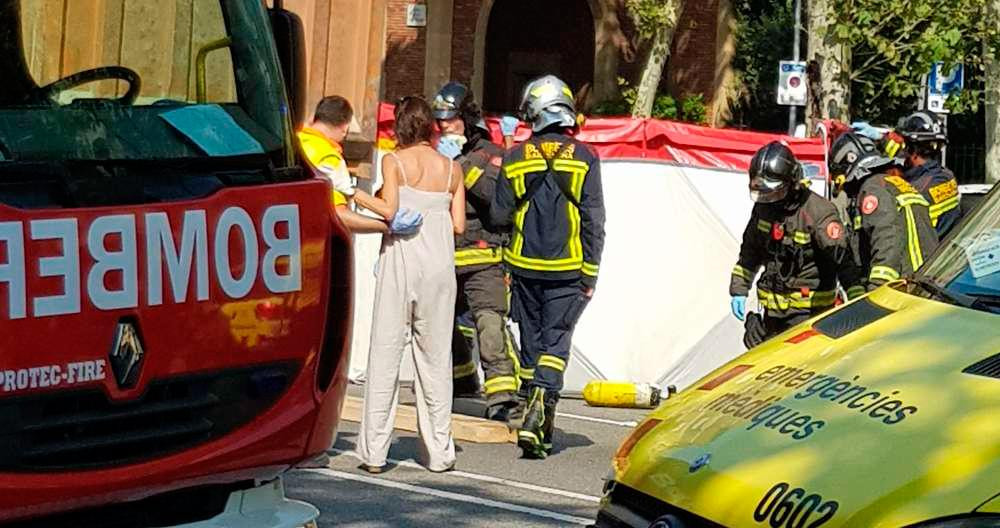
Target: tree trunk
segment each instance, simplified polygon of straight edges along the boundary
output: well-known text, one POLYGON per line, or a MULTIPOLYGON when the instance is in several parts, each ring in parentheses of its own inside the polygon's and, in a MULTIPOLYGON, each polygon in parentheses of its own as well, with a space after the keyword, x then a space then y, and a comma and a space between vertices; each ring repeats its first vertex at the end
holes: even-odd
POLYGON ((833 20, 829 15, 832 0, 809 0, 808 13, 809 47, 809 62, 815 62, 809 85, 810 91, 809 97, 810 103, 807 108, 807 126, 811 133, 817 121, 824 119, 837 119, 846 123, 850 123, 850 87, 851 55, 850 50, 842 40, 837 37, 834 31, 833 20))
MULTIPOLYGON (((1000 181, 1000 58, 998 54, 1000 50, 985 48, 984 52, 985 72, 985 114, 986 136, 986 183, 994 184, 1000 181)), ((988 19, 1000 24, 1000 0, 989 0, 988 5, 988 19)))
POLYGON ((668 10, 668 20, 665 25, 657 29, 652 42, 652 46, 637 89, 637 95, 632 113, 633 117, 650 117, 664 68, 670 54, 670 50, 673 38, 683 7, 683 0, 665 0, 666 5, 662 8, 668 10))
POLYGON ((607 101, 617 100, 621 98, 621 92, 617 81, 619 72, 620 58, 630 63, 634 61, 634 49, 632 44, 624 34, 618 14, 618 8, 622 0, 588 0, 595 17, 595 40, 596 50, 595 57, 593 90, 587 103, 591 105, 607 101))

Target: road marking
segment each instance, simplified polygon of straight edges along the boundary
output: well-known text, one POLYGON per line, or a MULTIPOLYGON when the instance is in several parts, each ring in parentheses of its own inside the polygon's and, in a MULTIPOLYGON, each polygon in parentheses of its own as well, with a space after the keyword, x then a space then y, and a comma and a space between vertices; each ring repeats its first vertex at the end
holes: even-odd
POLYGON ((495 508, 578 525, 590 525, 594 521, 590 519, 563 514, 551 511, 534 508, 462 494, 425 487, 402 483, 390 480, 359 475, 337 470, 319 468, 321 469, 306 469, 302 471, 318 473, 345 480, 358 482, 441 498, 495 508))
POLYGON ((562 413, 557 412, 556 416, 579 420, 627 427, 636 427, 639 423, 636 421, 619 421, 574 414, 562 413))
MULTIPOLYGON (((600 503, 600 497, 526 483, 502 478, 456 470, 442 474, 496 484, 570 498, 587 502, 600 503)), ((388 458, 387 462, 400 466, 422 470, 426 468, 414 462, 388 458)), ((360 457, 354 452, 338 449, 329 449, 330 452, 346 455, 360 461, 360 457)))

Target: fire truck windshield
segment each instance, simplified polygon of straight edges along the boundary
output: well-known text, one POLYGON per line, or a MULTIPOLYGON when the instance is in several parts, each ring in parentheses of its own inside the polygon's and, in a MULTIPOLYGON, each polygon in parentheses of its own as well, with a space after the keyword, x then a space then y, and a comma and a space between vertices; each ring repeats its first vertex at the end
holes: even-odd
POLYGON ((261 37, 261 25, 250 23, 244 0, 231 0, 95 2, 91 0, 0 0, 0 145, 0 161, 115 160, 162 160, 206 157, 226 157, 273 153, 287 147, 288 110, 284 108, 280 74, 269 39, 261 37))

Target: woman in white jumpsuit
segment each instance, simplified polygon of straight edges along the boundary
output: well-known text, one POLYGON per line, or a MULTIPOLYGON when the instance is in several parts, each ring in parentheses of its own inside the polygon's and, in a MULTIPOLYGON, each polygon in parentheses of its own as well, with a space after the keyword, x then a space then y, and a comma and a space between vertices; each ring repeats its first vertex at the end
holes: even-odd
POLYGON ((452 378, 451 344, 456 286, 454 267, 454 234, 464 232, 465 206, 463 178, 458 164, 439 154, 430 145, 433 123, 430 106, 420 98, 404 98, 396 108, 396 134, 400 148, 382 160, 384 183, 380 198, 364 198, 362 205, 391 220, 398 209, 405 208, 422 213, 423 223, 414 235, 384 235, 377 271, 375 306, 360 436, 357 449, 365 470, 379 473, 386 463, 398 400, 398 381, 403 354, 412 351, 416 374, 414 385, 419 433, 422 443, 422 461, 430 471, 446 471, 454 468, 455 450, 451 432, 452 378))

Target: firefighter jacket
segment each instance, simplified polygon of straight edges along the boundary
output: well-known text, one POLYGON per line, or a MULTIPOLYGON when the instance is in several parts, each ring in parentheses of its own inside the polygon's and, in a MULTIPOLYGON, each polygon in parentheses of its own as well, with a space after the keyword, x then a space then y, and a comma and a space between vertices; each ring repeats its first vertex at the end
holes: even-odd
POLYGON ((953 173, 944 167, 936 160, 930 160, 919 166, 910 167, 904 174, 904 178, 928 201, 930 217, 940 240, 945 236, 961 217, 960 200, 957 181, 953 173))
POLYGON ((732 272, 730 287, 730 296, 747 296, 761 267, 764 271, 757 282, 758 298, 768 317, 782 319, 821 312, 833 306, 835 302, 838 277, 851 296, 863 293, 860 287, 860 273, 855 264, 847 231, 841 222, 836 208, 831 202, 808 190, 800 190, 796 196, 780 203, 755 205, 744 233, 738 261, 732 272))
POLYGON ((545 279, 581 279, 584 284, 591 287, 596 283, 605 237, 605 213, 599 159, 589 146, 569 136, 558 133, 547 133, 536 137, 508 151, 504 157, 490 214, 495 225, 512 225, 511 239, 504 250, 504 260, 513 273, 526 277, 545 279))
POLYGON ((502 229, 493 226, 489 213, 504 152, 501 148, 487 139, 479 138, 468 146, 457 160, 463 169, 467 203, 466 208, 466 229, 464 234, 456 236, 455 260, 457 271, 461 273, 476 271, 502 262, 502 250, 505 240, 502 229))
POLYGON ((867 279, 867 287, 870 291, 887 282, 896 280, 915 271, 937 247, 938 239, 930 217, 928 201, 909 183, 900 176, 881 174, 876 174, 865 179, 858 194, 849 205, 848 211, 853 220, 853 227, 857 234, 857 252, 862 270, 867 279))

